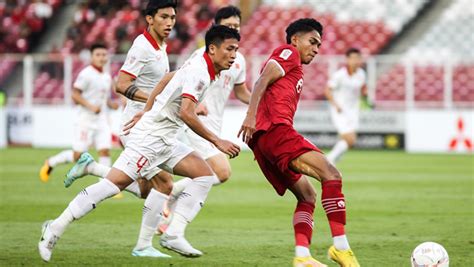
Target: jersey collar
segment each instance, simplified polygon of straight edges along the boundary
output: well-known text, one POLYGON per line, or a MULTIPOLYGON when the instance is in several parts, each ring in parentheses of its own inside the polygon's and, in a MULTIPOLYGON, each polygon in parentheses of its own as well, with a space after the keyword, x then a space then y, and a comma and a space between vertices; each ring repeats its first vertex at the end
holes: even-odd
POLYGON ((148 40, 155 50, 159 50, 160 48, 159 44, 156 41, 152 36, 147 30, 146 28, 143 33, 143 34, 147 40, 148 40))
POLYGON ((99 72, 102 73, 103 72, 103 68, 102 67, 98 67, 92 64, 90 65, 99 72))
POLYGON ((207 64, 208 70, 208 72, 212 81, 216 80, 215 79, 216 74, 215 71, 212 60, 211 59, 207 52, 204 52, 203 56, 207 64))

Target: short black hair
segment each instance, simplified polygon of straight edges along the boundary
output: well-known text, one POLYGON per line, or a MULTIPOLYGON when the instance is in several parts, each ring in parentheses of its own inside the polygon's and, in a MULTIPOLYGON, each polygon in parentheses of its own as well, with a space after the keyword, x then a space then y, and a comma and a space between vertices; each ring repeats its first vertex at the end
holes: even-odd
POLYGON ((104 44, 100 43, 96 43, 92 44, 90 48, 90 52, 93 53, 95 49, 107 49, 107 48, 104 44))
POLYGON ((361 52, 359 49, 352 47, 348 49, 345 53, 346 57, 348 57, 352 54, 354 54, 352 53, 359 54, 360 56, 361 52))
POLYGON ((209 46, 212 44, 219 46, 227 39, 236 39, 240 42, 240 35, 237 30, 221 25, 213 25, 206 33, 205 37, 206 51, 207 53, 209 50, 209 46))
POLYGON ((219 9, 216 14, 214 20, 215 24, 219 24, 221 21, 221 20, 236 16, 241 20, 241 10, 234 6, 230 5, 219 9))
POLYGON ((306 33, 314 30, 318 32, 321 37, 322 37, 323 33, 323 27, 321 23, 314 19, 310 18, 302 18, 304 19, 299 19, 293 22, 287 27, 285 31, 286 33, 286 38, 287 44, 291 44, 291 37, 297 33, 302 32, 306 33))
POLYGON ((158 11, 160 9, 171 7, 175 9, 176 11, 177 5, 178 5, 177 0, 150 0, 147 5, 145 11, 145 16, 147 16, 149 15, 153 17, 158 11))

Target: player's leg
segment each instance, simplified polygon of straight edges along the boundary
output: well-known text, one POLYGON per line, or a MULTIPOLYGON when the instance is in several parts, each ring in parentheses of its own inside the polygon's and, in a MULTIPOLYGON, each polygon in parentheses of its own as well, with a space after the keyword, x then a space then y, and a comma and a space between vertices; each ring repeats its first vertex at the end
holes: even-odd
POLYGON ((40 255, 44 261, 49 261, 51 257, 52 251, 57 241, 61 236, 72 221, 80 219, 94 209, 102 201, 118 193, 131 183, 133 181, 127 174, 120 170, 113 168, 106 178, 108 179, 103 179, 95 184, 89 186, 80 192, 69 204, 62 214, 54 220, 46 222, 43 226, 43 232, 38 246, 40 255))
POLYGON ((221 153, 218 153, 206 159, 206 161, 213 171, 217 177, 216 181, 214 181, 213 185, 215 186, 225 182, 230 178, 231 174, 231 167, 229 162, 225 154, 221 153))
POLYGON ((333 122, 337 130, 339 135, 339 139, 334 146, 331 151, 327 154, 327 158, 333 165, 341 159, 342 155, 354 145, 356 140, 356 130, 358 122, 358 116, 356 111, 353 115, 334 113, 332 110, 331 114, 333 122))
POLYGON ((173 173, 193 179, 181 194, 172 218, 170 225, 160 239, 160 244, 165 247, 173 250, 183 255, 192 257, 201 256, 202 252, 193 248, 184 237, 186 227, 197 215, 202 207, 212 186, 213 182, 216 178, 211 169, 208 165, 196 152, 192 152, 181 158, 179 162, 171 162, 167 163, 169 167, 173 168, 173 173))
POLYGON ((333 238, 334 249, 332 246, 329 251, 332 259, 340 263, 349 262, 356 265, 349 266, 358 266, 357 260, 350 249, 349 243, 345 233, 346 215, 346 208, 344 196, 342 192, 342 178, 340 172, 328 161, 324 155, 316 151, 308 151, 290 162, 289 167, 296 172, 318 179, 322 185, 322 204, 327 216, 333 238))
POLYGON ((310 252, 310 246, 312 237, 313 227, 314 227, 313 216, 316 200, 316 193, 313 187, 306 177, 302 175, 299 180, 288 188, 295 196, 297 200, 297 204, 293 216, 293 223, 296 247, 295 245, 295 251, 294 266, 317 266, 321 267, 326 266, 313 258, 310 252))
POLYGON ((142 220, 138 240, 132 252, 132 256, 159 257, 166 257, 167 255, 160 252, 152 247, 152 239, 157 228, 164 205, 167 200, 173 186, 173 181, 172 183, 173 176, 166 172, 157 168, 153 171, 150 171, 147 175, 152 177, 147 184, 140 182, 143 191, 146 195, 143 209, 142 220), (149 192, 146 192, 144 187, 148 188, 149 192))

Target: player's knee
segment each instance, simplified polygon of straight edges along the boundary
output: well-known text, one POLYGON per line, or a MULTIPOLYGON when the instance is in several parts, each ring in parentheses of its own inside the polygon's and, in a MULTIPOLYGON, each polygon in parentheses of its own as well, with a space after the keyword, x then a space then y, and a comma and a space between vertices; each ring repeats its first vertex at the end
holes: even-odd
POLYGON ((216 175, 220 181, 222 183, 226 182, 230 177, 231 176, 231 172, 230 168, 223 168, 216 171, 216 175))
POLYGON ((325 180, 342 180, 342 176, 341 174, 332 164, 328 163, 329 167, 329 169, 327 175, 324 176, 326 177, 322 177, 324 181, 325 180))

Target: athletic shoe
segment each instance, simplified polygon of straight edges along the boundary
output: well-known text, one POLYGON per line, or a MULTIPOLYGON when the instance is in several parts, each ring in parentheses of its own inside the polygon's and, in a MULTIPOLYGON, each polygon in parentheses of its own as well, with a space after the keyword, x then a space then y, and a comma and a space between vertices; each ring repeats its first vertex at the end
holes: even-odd
POLYGON ((171 256, 163 253, 151 246, 141 250, 134 249, 132 252, 132 256, 141 257, 146 257, 165 258, 171 258, 171 256))
POLYGON ((200 251, 192 247, 190 243, 183 236, 177 237, 179 236, 170 236, 166 234, 163 234, 160 239, 160 242, 161 246, 176 252, 184 256, 191 257, 198 257, 203 255, 204 254, 200 251))
POLYGON ((49 181, 49 177, 52 170, 52 168, 49 164, 47 159, 42 166, 39 173, 40 180, 45 183, 49 181))
POLYGON ((293 261, 293 267, 327 267, 327 265, 321 263, 312 257, 310 256, 306 257, 295 257, 293 261))
POLYGON ((53 234, 50 229, 50 225, 52 221, 53 220, 49 220, 45 222, 44 222, 42 226, 42 234, 40 240, 38 244, 39 253, 41 257, 44 261, 48 262, 50 261, 53 249, 59 237, 53 234))
POLYGON ((85 153, 82 153, 79 159, 76 163, 69 171, 66 175, 66 179, 64 180, 64 184, 66 188, 70 187, 74 182, 76 180, 88 174, 86 171, 87 164, 88 165, 95 160, 93 158, 88 152, 83 152, 85 153))
POLYGON ((328 258, 339 264, 342 267, 360 267, 360 265, 357 260, 352 250, 338 250, 333 246, 331 246, 328 251, 328 258))

